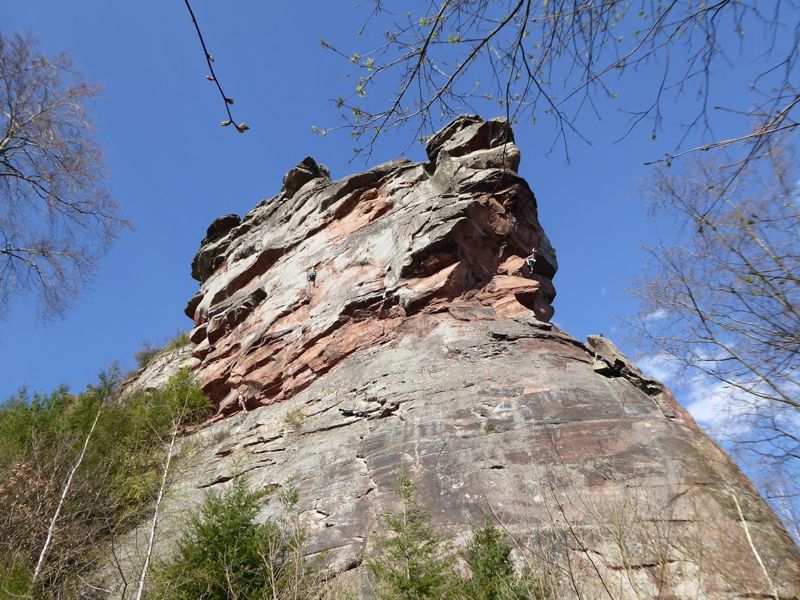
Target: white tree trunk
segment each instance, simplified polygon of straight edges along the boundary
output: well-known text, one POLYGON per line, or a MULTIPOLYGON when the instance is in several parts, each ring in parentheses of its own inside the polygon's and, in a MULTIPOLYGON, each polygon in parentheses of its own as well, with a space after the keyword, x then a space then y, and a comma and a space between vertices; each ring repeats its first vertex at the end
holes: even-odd
POLYGON ((771 594, 774 600, 779 600, 778 593, 770 576, 755 545, 751 536, 749 528, 737 497, 732 489, 729 492, 733 500, 743 529, 751 550, 758 563, 767 582, 770 588, 771 594))
POLYGON ((179 421, 176 421, 168 448, 166 461, 159 490, 156 501, 152 523, 150 531, 147 552, 140 576, 137 592, 135 596, 135 600, 141 600, 152 554, 155 536, 159 515, 159 509, 162 501, 172 457, 173 453, 175 440, 178 432, 178 425, 179 421))
POLYGON ((39 556, 35 570, 32 579, 32 584, 35 584, 40 574, 48 550, 55 532, 56 525, 67 496, 70 490, 73 478, 76 472, 82 463, 90 440, 102 412, 103 407, 108 396, 108 391, 98 410, 92 425, 84 441, 83 447, 77 460, 71 469, 62 491, 59 502, 48 529, 48 533, 43 547, 39 556))

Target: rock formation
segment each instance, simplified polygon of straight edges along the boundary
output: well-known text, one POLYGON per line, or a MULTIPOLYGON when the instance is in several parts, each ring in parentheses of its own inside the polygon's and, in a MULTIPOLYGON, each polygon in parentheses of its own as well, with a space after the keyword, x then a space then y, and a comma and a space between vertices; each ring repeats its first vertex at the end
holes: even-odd
MULTIPOLYGON (((185 309, 196 325, 191 333, 199 378, 219 410, 211 423, 185 438, 182 465, 162 513, 161 552, 167 552, 187 507, 200 502, 205 491, 246 472, 254 486, 272 489, 294 482, 309 535, 307 552, 363 582, 362 560, 374 544, 382 513, 397 504, 392 489, 403 471, 416 481, 419 498, 443 533, 463 542, 472 524, 494 517, 514 540, 516 560, 550 574, 561 598, 791 598, 798 594, 798 550, 771 511, 723 451, 704 434, 664 386, 643 374, 605 338, 593 337, 585 345, 552 325, 556 256, 538 220, 535 196, 517 171, 521 156, 506 122, 467 116, 454 120, 428 142, 428 163, 391 162, 334 182, 326 169, 309 157, 286 174, 280 193, 243 216, 229 215, 212 222, 191 267, 202 286, 185 309)), ((125 560, 136 563, 137 531, 123 545, 125 560)), ((263 515, 275 514, 278 502, 266 499, 263 515)))

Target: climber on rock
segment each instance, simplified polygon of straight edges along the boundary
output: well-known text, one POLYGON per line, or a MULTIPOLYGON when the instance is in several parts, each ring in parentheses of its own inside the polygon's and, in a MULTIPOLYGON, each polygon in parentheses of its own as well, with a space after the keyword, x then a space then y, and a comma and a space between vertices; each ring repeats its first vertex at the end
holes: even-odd
POLYGON ((533 248, 531 255, 525 259, 525 263, 528 269, 530 275, 532 275, 534 271, 533 271, 536 261, 538 257, 538 248, 533 248))
POLYGON ((237 393, 237 401, 239 406, 243 412, 247 413, 248 411, 244 397, 240 390, 237 393))
POLYGON ((308 271, 308 280, 313 288, 314 286, 315 288, 316 283, 315 285, 317 275, 316 271, 314 267, 310 267, 312 268, 308 271))

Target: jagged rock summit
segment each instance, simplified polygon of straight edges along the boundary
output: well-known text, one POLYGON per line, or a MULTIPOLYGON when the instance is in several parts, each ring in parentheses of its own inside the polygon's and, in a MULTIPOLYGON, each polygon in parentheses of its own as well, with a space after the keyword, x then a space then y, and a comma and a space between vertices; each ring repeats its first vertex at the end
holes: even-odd
POLYGON ((427 148, 430 162, 419 165, 404 160, 380 165, 366 172, 333 182, 326 169, 309 157, 286 174, 279 196, 258 205, 241 220, 235 215, 223 216, 212 223, 193 263, 192 275, 203 285, 185 310, 197 325, 191 335, 206 391, 219 404, 221 415, 240 410, 240 400, 251 408, 280 401, 299 392, 354 353, 428 328, 427 316, 443 313, 462 321, 522 318, 547 322, 552 315, 553 277, 557 268, 555 253, 538 221, 534 196, 526 182, 516 174, 520 156, 507 123, 466 116, 457 119, 432 138, 427 148), (537 260, 524 263, 536 251, 537 260))
MULTIPOLYGON (((416 482, 419 498, 441 533, 463 544, 473 524, 496 518, 514 541, 516 561, 547 576, 555 598, 793 598, 798 592, 798 551, 778 520, 723 451, 703 433, 663 385, 644 375, 605 338, 595 336, 585 345, 552 325, 556 256, 538 220, 536 199, 517 171, 521 156, 507 122, 463 115, 430 139, 427 163, 391 162, 333 182, 327 170, 309 157, 286 174, 280 193, 243 216, 227 215, 211 224, 191 268, 201 287, 185 309, 196 325, 191 333, 199 378, 219 409, 212 423, 185 438, 183 458, 163 508, 157 552, 168 555, 188 508, 199 503, 206 492, 245 472, 254 486, 269 490, 296 485, 300 515, 308 530, 306 551, 350 578, 359 596, 372 594, 362 562, 374 547, 384 511, 397 505, 393 488, 403 472, 416 482)), ((142 529, 120 544, 121 572, 140 562, 142 529)), ((274 496, 264 499, 263 517, 280 510, 274 496)))

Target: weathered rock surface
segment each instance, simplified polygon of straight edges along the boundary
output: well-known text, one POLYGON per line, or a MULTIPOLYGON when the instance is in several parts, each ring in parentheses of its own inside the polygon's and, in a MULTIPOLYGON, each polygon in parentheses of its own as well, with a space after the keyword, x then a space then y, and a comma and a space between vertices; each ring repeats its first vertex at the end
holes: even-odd
POLYGON ((244 396, 250 408, 281 401, 299 392, 355 352, 388 342, 399 324, 420 315, 457 311, 468 316, 476 311, 490 320, 529 313, 546 322, 552 314, 551 302, 555 294, 551 279, 556 270, 555 254, 538 222, 534 197, 525 181, 514 172, 520 156, 506 123, 463 116, 433 138, 428 149, 433 162, 423 165, 399 160, 335 182, 309 157, 287 174, 280 195, 255 207, 238 225, 233 215, 213 223, 193 264, 193 274, 203 285, 186 309, 197 325, 191 335, 206 391, 218 402, 223 416, 239 409, 238 398, 244 396), (539 255, 531 272, 523 261, 536 248, 539 255), (316 280, 308 281, 309 270, 316 272, 316 280))
POLYGON ((141 369, 132 377, 123 383, 120 398, 122 400, 136 393, 160 389, 166 386, 170 378, 177 374, 181 369, 192 369, 196 367, 199 361, 192 354, 192 349, 190 345, 161 351, 153 357, 145 367, 141 369))
MULTIPOLYGON (((288 173, 281 194, 258 205, 240 221, 230 216, 214 222, 192 266, 202 288, 188 304, 198 374, 219 410, 214 422, 183 440, 183 457, 162 513, 158 552, 167 554, 188 507, 200 502, 205 492, 245 472, 260 489, 296 484, 310 536, 307 551, 340 570, 356 570, 374 545, 382 512, 397 505, 392 489, 404 469, 417 483, 420 502, 432 511, 435 525, 461 543, 489 510, 515 540, 517 559, 553 576, 559 598, 790 598, 798 595, 798 551, 774 515, 727 456, 698 427, 663 385, 645 376, 606 339, 594 336, 586 346, 551 324, 556 255, 539 224, 534 194, 516 172, 520 156, 507 123, 462 116, 430 139, 428 164, 395 161, 335 182, 310 158, 288 173), (525 261, 536 250, 535 264, 525 261)), ((132 531, 118 551, 123 569, 135 573, 146 531, 132 531)), ((278 502, 265 499, 264 516, 276 513, 278 502)))

